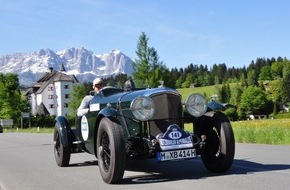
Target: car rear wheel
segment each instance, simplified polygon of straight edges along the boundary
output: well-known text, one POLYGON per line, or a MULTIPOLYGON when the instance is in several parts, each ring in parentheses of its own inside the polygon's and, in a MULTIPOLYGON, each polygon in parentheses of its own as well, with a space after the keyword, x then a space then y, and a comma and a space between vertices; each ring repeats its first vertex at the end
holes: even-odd
POLYGON ((123 133, 123 130, 121 126, 115 122, 107 118, 103 118, 100 123, 97 134, 97 139, 96 143, 98 163, 100 172, 103 179, 106 183, 110 184, 117 183, 123 178, 125 167, 125 145, 123 133))
POLYGON ((235 149, 235 141, 233 132, 232 127, 229 121, 225 115, 221 113, 217 113, 212 117, 205 117, 204 120, 203 125, 206 129, 204 132, 206 136, 206 143, 205 148, 201 155, 201 158, 205 166, 209 171, 214 172, 224 172, 230 168, 234 159, 235 149))
POLYGON ((63 167, 68 165, 70 160, 71 152, 70 153, 70 148, 69 146, 65 147, 63 145, 61 142, 61 136, 59 131, 56 126, 54 130, 54 153, 56 162, 58 166, 63 167))

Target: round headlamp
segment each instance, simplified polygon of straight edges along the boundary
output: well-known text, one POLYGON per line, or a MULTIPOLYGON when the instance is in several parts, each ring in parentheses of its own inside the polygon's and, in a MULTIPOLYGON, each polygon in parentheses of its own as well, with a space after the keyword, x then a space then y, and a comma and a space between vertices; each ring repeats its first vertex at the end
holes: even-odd
POLYGON ((131 106, 132 113, 136 119, 143 121, 145 121, 150 119, 153 117, 155 110, 155 108, 153 100, 151 98, 143 96, 141 96, 136 98, 131 102, 131 106))
POLYGON ((185 102, 185 107, 188 113, 189 113, 193 116, 198 117, 202 116, 206 111, 207 109, 207 102, 204 96, 201 96, 203 95, 193 93, 189 96, 187 98, 185 102))

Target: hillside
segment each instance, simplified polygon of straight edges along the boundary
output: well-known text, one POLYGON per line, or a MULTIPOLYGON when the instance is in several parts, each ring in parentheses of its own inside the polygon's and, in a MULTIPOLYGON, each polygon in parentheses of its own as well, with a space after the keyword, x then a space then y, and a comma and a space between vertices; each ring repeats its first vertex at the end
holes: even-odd
POLYGON ((217 87, 216 85, 212 85, 210 86, 201 87, 187 88, 177 89, 181 94, 182 95, 182 99, 185 100, 186 97, 192 93, 199 93, 206 96, 207 99, 210 99, 211 97, 212 96, 218 94, 217 87))

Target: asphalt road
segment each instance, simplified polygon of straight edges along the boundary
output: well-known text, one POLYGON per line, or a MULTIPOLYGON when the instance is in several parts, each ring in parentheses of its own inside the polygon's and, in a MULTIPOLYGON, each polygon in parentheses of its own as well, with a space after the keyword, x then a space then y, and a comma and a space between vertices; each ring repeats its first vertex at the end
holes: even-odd
POLYGON ((99 189, 103 190, 110 189, 127 190, 136 189, 140 190, 157 189, 175 190, 180 189, 227 189, 231 190, 235 189, 276 189, 289 189, 290 185, 290 146, 254 145, 256 144, 236 144, 236 156, 232 167, 227 173, 219 174, 212 174, 207 171, 199 158, 192 160, 162 163, 158 163, 154 160, 136 161, 129 161, 124 176, 122 183, 117 185, 109 185, 104 183, 99 173, 97 162, 94 156, 84 153, 72 155, 70 167, 61 168, 56 165, 53 152, 52 135, 48 134, 32 134, 4 133, 0 135, 0 190, 55 190, 59 189, 64 190, 99 189))

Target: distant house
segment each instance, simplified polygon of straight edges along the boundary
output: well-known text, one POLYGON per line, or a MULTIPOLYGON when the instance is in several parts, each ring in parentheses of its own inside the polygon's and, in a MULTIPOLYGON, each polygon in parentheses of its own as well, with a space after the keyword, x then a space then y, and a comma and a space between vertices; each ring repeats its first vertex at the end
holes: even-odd
POLYGON ((64 116, 68 114, 68 104, 71 90, 73 84, 78 82, 77 78, 73 75, 66 75, 64 72, 65 70, 62 64, 62 67, 60 71, 56 71, 50 68, 49 72, 45 73, 33 86, 26 91, 25 95, 29 101, 31 107, 31 111, 32 115, 56 115, 54 116, 64 115, 64 116))
POLYGON ((285 112, 289 112, 289 103, 286 103, 281 106, 280 107, 281 110, 285 112))

